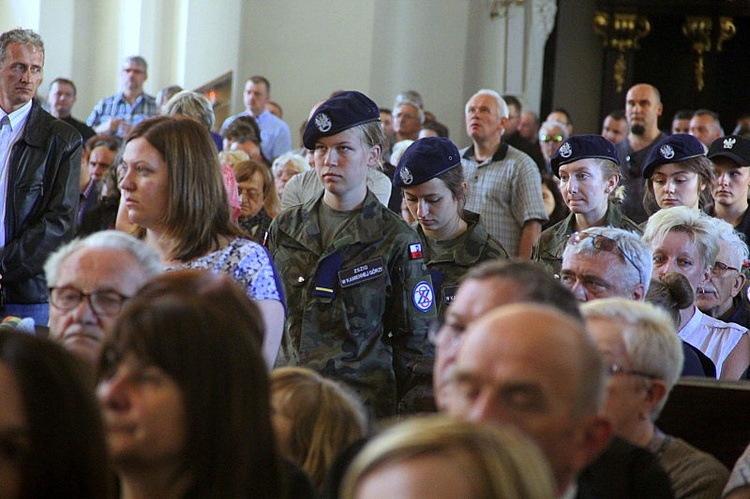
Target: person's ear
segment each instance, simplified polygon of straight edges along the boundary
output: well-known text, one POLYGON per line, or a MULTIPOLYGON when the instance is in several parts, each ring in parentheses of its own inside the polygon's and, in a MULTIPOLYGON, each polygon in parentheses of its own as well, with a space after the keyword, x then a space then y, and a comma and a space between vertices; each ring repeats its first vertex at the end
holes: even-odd
POLYGON ((378 166, 381 153, 381 146, 376 145, 369 148, 367 160, 367 166, 373 168, 378 166))
POLYGON ((736 296, 743 288, 746 281, 746 277, 741 270, 740 271, 735 279, 731 292, 732 297, 736 296))
POLYGON ((619 176, 617 175, 611 175, 607 180, 606 184, 605 193, 609 194, 613 192, 617 186, 617 185, 619 181, 619 176))
POLYGON ((645 415, 648 417, 651 411, 667 396, 668 392, 665 381, 656 379, 658 380, 652 380, 646 394, 644 401, 649 414, 645 415))
POLYGON ((646 292, 645 287, 643 284, 639 283, 633 289, 631 296, 634 301, 643 301, 645 300, 646 292))

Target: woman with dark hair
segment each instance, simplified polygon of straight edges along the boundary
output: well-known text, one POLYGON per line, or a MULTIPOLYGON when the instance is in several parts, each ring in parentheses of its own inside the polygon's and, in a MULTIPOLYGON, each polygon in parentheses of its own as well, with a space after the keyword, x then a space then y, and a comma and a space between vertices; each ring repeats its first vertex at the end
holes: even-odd
POLYGON ((545 230, 563 220, 569 214, 569 210, 564 200, 558 183, 554 176, 545 173, 542 177, 542 195, 548 217, 548 220, 542 224, 542 230, 545 230))
POLYGON ((110 457, 121 482, 122 498, 144 497, 281 497, 281 464, 277 455, 270 415, 268 373, 259 351, 262 324, 259 311, 227 277, 199 271, 182 271, 161 275, 146 284, 139 294, 128 302, 102 349, 98 393, 106 421, 110 457))
POLYGON ((35 338, 27 334, 1 329, 0 334, 0 498, 68 497, 83 498, 106 498, 112 496, 114 483, 108 469, 102 418, 93 393, 93 379, 88 368, 57 344, 35 338))
POLYGON ((230 218, 229 206, 216 151, 206 128, 193 119, 179 116, 166 117, 162 116, 146 120, 135 127, 127 138, 122 158, 124 173, 121 184, 124 208, 130 221, 140 227, 139 231, 146 241, 161 252, 168 270, 187 268, 200 268, 227 274, 242 285, 261 310, 264 322, 266 336, 263 352, 269 366, 273 365, 279 348, 284 321, 283 297, 278 275, 268 252, 260 245, 246 238, 230 218))
POLYGON ((468 269, 483 261, 508 258, 507 252, 498 241, 488 234, 481 222, 478 214, 464 210, 466 188, 459 150, 449 139, 437 137, 426 137, 411 144, 401 157, 394 175, 394 185, 401 188, 406 205, 417 223, 413 226, 419 234, 423 244, 423 257, 431 274, 438 302, 438 313, 442 315, 443 311, 453 300, 460 280, 468 269))
MULTIPOLYGON (((652 279, 646 296, 645 301, 652 303, 665 310, 670 316, 676 328, 680 330, 684 325, 681 312, 692 306, 695 300, 695 292, 689 280, 685 275, 675 272, 671 272, 652 279)), ((699 349, 682 340, 684 360, 681 376, 697 376, 716 377, 716 369, 714 363, 699 349)))
POLYGON ((253 160, 236 162, 231 168, 236 181, 240 203, 241 212, 238 223, 241 229, 255 241, 262 244, 271 222, 280 210, 280 204, 272 174, 269 168, 253 160))
POLYGON ((661 209, 677 206, 686 206, 690 208, 707 210, 713 203, 711 191, 715 178, 712 162, 706 157, 703 144, 694 136, 686 134, 674 134, 666 138, 654 146, 646 161, 642 176, 647 180, 643 203, 646 210, 650 215, 661 209))

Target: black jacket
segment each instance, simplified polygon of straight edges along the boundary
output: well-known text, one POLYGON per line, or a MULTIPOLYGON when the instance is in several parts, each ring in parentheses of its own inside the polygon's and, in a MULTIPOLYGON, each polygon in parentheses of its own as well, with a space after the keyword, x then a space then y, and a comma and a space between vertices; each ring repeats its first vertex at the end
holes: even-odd
POLYGON ((50 253, 72 238, 75 231, 75 224, 79 195, 79 175, 82 145, 81 135, 68 124, 54 118, 34 102, 24 128, 22 135, 13 146, 8 166, 8 184, 5 223, 5 246, 0 249, 1 298, 3 304, 8 303, 20 304, 43 303, 47 301, 47 287, 42 266, 50 253))

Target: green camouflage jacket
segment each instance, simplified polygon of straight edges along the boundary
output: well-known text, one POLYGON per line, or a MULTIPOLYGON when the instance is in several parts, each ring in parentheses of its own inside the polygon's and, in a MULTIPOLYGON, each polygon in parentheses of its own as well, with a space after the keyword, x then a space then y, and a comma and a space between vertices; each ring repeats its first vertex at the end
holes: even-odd
POLYGON ((301 365, 346 382, 358 392, 378 418, 395 415, 398 399, 412 387, 413 378, 410 367, 416 362, 431 361, 434 352, 428 340, 428 320, 435 316, 435 297, 430 276, 422 257, 422 246, 416 233, 394 213, 390 211, 368 190, 363 208, 341 228, 328 248, 322 248, 318 210, 322 195, 278 215, 270 227, 269 248, 282 278, 288 306, 288 314, 278 365, 301 365))
MULTIPOLYGON (((574 224, 574 213, 570 213, 565 219, 550 227, 542 232, 532 253, 532 259, 537 261, 551 273, 559 274, 561 270, 563 252, 568 239, 575 231, 574 224)), ((604 220, 603 226, 623 229, 642 234, 642 229, 633 221, 625 216, 617 205, 610 202, 604 220)))
POLYGON ((438 313, 442 316, 446 308, 453 300, 459 284, 466 272, 472 267, 487 260, 508 258, 507 252, 498 241, 488 234, 481 222, 478 214, 465 210, 462 217, 468 224, 468 230, 458 238, 462 240, 460 244, 456 245, 450 258, 437 256, 433 254, 427 237, 419 224, 415 222, 413 226, 417 231, 424 245, 425 252, 424 257, 431 275, 437 299, 438 313))

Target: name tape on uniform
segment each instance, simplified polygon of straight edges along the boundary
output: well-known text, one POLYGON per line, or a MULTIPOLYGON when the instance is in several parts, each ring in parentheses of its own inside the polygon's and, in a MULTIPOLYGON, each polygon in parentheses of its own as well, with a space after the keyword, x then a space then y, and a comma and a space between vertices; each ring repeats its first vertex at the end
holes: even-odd
POLYGON ((383 259, 379 257, 373 260, 366 262, 351 269, 341 270, 338 274, 340 282, 340 287, 345 288, 350 287, 376 278, 384 274, 384 268, 383 259))

